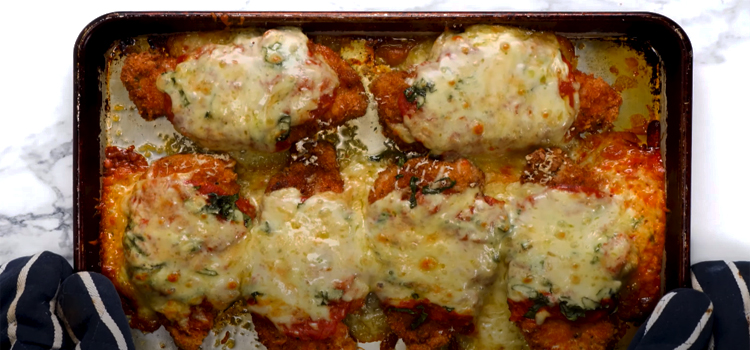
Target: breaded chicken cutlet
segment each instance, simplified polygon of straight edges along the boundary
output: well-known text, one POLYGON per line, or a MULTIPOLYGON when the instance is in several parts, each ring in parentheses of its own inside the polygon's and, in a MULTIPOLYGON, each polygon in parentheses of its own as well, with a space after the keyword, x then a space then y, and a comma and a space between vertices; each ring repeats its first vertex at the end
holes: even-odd
MULTIPOLYGON (((402 166, 392 165, 380 173, 370 193, 367 226, 368 244, 375 254, 378 265, 372 272, 376 281, 372 289, 382 302, 390 329, 412 349, 438 349, 451 343, 457 334, 470 334, 474 328, 473 322, 485 287, 494 281, 499 247, 499 233, 507 224, 504 210, 498 201, 483 196, 484 174, 468 160, 462 158, 443 161, 420 157, 408 160, 402 166)), ((386 347, 394 342, 384 341, 386 347)), ((394 340, 393 335, 385 340, 394 340)))
POLYGON ((498 26, 475 25, 467 28, 463 33, 446 32, 437 38, 428 61, 404 71, 393 71, 381 75, 372 82, 370 88, 378 104, 379 117, 385 134, 407 150, 423 151, 427 149, 436 154, 454 151, 461 154, 499 153, 543 145, 559 145, 573 135, 609 128, 618 114, 622 100, 619 94, 602 80, 575 70, 569 62, 572 58, 572 46, 566 39, 547 33, 522 31, 518 29, 498 26))
POLYGON ((198 349, 211 328, 216 314, 231 304, 239 295, 239 273, 221 262, 232 257, 236 252, 231 247, 244 239, 247 226, 255 215, 255 209, 246 199, 240 198, 233 161, 206 155, 176 155, 163 158, 148 166, 144 157, 134 152, 132 145, 128 150, 109 146, 106 151, 105 174, 100 208, 102 215, 100 236, 102 273, 111 279, 124 300, 123 304, 130 317, 130 326, 145 331, 153 331, 163 324, 181 349, 198 349), (207 282, 217 283, 210 289, 207 282))
POLYGON ((245 295, 249 295, 248 306, 261 342, 269 349, 357 349, 357 344, 349 335, 348 328, 342 321, 349 313, 361 307, 369 289, 359 273, 362 269, 360 252, 363 238, 357 228, 349 223, 354 213, 342 197, 343 183, 337 162, 335 147, 324 141, 299 143, 293 150, 289 165, 271 178, 262 201, 258 227, 253 232, 256 246, 263 247, 248 262, 253 266, 253 273, 243 286, 245 295), (288 295, 290 290, 295 291, 293 296, 288 295), (319 258, 309 260, 312 255, 319 258))
POLYGON ((338 55, 328 48, 311 42, 298 28, 272 29, 261 35, 239 32, 229 44, 205 44, 179 57, 170 56, 168 52, 157 50, 127 54, 120 78, 143 118, 148 121, 165 115, 179 132, 206 148, 219 151, 248 150, 274 152, 288 149, 293 143, 318 131, 333 128, 351 119, 364 115, 368 103, 360 78, 338 55))
POLYGON ((653 233, 665 231, 664 170, 658 148, 643 145, 634 134, 621 132, 592 135, 567 154, 559 149, 540 149, 527 156, 527 166, 521 181, 545 186, 540 195, 532 195, 519 219, 514 238, 522 242, 511 259, 509 274, 509 304, 512 316, 532 349, 611 349, 625 333, 625 321, 642 321, 654 306, 660 295, 660 269, 664 244, 663 235, 653 233), (575 249, 562 245, 543 245, 530 230, 543 231, 552 227, 551 235, 561 240, 575 240, 575 249), (545 256, 545 265, 558 267, 563 270, 535 269, 534 256, 545 256), (574 271, 567 280, 552 276, 562 271, 574 271), (537 209, 547 217, 543 220, 531 218, 537 209), (588 293, 581 287, 590 283, 598 289, 588 293), (554 211, 544 205, 551 200, 558 201, 554 211), (565 220, 567 226, 561 226, 556 220, 565 220), (550 251, 560 258, 549 258, 550 251), (579 231, 584 237, 574 238, 579 231), (541 285, 533 280, 544 280, 541 285))

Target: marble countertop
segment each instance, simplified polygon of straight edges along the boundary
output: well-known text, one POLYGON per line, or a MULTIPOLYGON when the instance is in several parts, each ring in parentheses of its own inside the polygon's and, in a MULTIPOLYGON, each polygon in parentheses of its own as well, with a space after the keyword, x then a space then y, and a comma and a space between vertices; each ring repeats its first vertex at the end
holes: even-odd
POLYGON ((29 255, 44 250, 56 252, 73 261, 72 215, 73 45, 81 29, 98 16, 112 11, 191 10, 214 11, 242 10, 357 11, 393 10, 422 11, 651 11, 670 17, 686 30, 694 50, 693 142, 692 157, 692 262, 717 259, 750 260, 750 233, 746 232, 746 198, 750 198, 750 187, 745 185, 743 148, 750 120, 739 102, 748 98, 741 83, 750 80, 746 61, 750 54, 750 0, 707 1, 703 0, 637 0, 626 2, 606 0, 581 0, 572 4, 558 0, 502 1, 464 0, 382 0, 378 1, 344 0, 304 1, 215 0, 211 1, 187 0, 174 1, 136 0, 115 2, 93 1, 20 1, 2 5, 8 15, 1 23, 5 50, 0 59, 4 68, 2 90, 5 126, 0 128, 0 210, 0 264, 19 256, 29 255))

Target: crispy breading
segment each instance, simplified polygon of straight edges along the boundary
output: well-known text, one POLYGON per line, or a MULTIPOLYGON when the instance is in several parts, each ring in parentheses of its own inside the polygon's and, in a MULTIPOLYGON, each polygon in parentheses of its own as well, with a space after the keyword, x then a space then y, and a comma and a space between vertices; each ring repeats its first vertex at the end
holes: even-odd
POLYGON ((288 336, 278 329, 271 321, 264 317, 254 313, 253 312, 252 317, 255 330, 258 334, 258 338, 263 345, 269 350, 284 350, 288 349, 311 350, 353 350, 357 349, 357 343, 348 335, 348 328, 341 322, 338 323, 334 332, 330 337, 322 340, 302 340, 288 336))
POLYGON ((554 147, 552 148, 540 148, 526 156, 526 165, 520 179, 521 183, 536 183, 550 187, 554 187, 572 189, 580 189, 585 191, 598 190, 602 185, 600 176, 588 172, 579 166, 563 151, 559 148, 554 147))
POLYGON ((540 327, 534 319, 524 318, 517 323, 531 349, 585 350, 607 350, 613 348, 626 331, 625 325, 615 317, 599 319, 593 322, 572 322, 561 319, 547 319, 540 327))
POLYGON ((638 262, 636 269, 627 277, 620 292, 618 314, 622 319, 630 321, 642 321, 655 306, 660 297, 661 273, 665 235, 666 214, 665 193, 665 171, 659 149, 642 145, 636 135, 626 132, 613 132, 586 137, 572 156, 592 176, 600 177, 603 185, 612 193, 622 195, 625 200, 624 205, 635 212, 633 224, 634 229, 629 236, 637 250, 638 262))
POLYGON ((555 179, 558 172, 567 162, 567 157, 560 148, 540 148, 526 156, 526 165, 520 180, 523 183, 538 183, 544 185, 555 179))
POLYGON ((619 114, 619 109, 622 104, 622 98, 619 93, 600 78, 575 70, 573 73, 573 80, 580 84, 579 93, 579 97, 580 105, 578 114, 570 129, 572 133, 577 134, 585 132, 593 132, 604 129, 610 128, 612 124, 619 114))
POLYGON ((402 167, 395 164, 391 165, 379 174, 368 197, 369 203, 373 203, 382 198, 397 188, 409 188, 412 176, 418 178, 417 186, 422 188, 444 178, 448 178, 456 183, 452 187, 442 192, 446 194, 459 193, 469 188, 480 187, 484 186, 484 173, 467 159, 461 158, 450 161, 436 160, 425 157, 408 159, 402 167))
POLYGON ((293 150, 289 165, 270 178, 265 192, 269 193, 281 189, 291 187, 297 188, 305 198, 321 192, 332 191, 338 193, 343 192, 344 183, 340 173, 336 157, 336 150, 330 143, 323 141, 305 142, 302 147, 293 150))
POLYGON ((451 326, 432 321, 427 321, 416 329, 411 329, 410 325, 416 317, 402 312, 386 310, 389 325, 394 332, 407 346, 411 350, 428 350, 439 349, 449 343, 453 334, 449 330, 451 326))
POLYGON ((220 196, 232 195, 238 193, 239 187, 236 181, 238 176, 234 171, 235 161, 222 159, 210 156, 194 154, 178 154, 156 160, 149 168, 148 172, 148 176, 153 177, 165 177, 173 174, 182 173, 193 173, 189 181, 192 184, 197 187, 198 191, 203 194, 215 193, 220 196))
POLYGON ((511 319, 518 327, 532 350, 558 349, 563 350, 604 350, 611 349, 624 335, 628 326, 612 313, 613 303, 608 303, 606 308, 596 310, 586 311, 585 316, 573 321, 567 320, 558 307, 542 306, 538 312, 544 312, 548 315, 544 320, 542 324, 538 324, 536 318, 526 318, 525 315, 534 302, 529 300, 518 302, 507 300, 511 313, 511 319))
POLYGON ((469 334, 474 331, 473 317, 449 312, 440 306, 430 303, 419 303, 406 307, 402 304, 400 308, 388 307, 384 308, 389 327, 407 346, 411 350, 429 350, 440 349, 451 343, 456 334, 469 334), (420 321, 420 317, 423 313, 428 316, 420 321), (413 312, 404 312, 409 309, 413 312))
POLYGON ((170 96, 160 91, 156 86, 157 78, 163 73, 174 70, 177 63, 176 59, 160 52, 150 52, 145 52, 128 54, 125 59, 120 78, 123 84, 127 90, 130 98, 134 103, 138 109, 142 117, 147 120, 152 120, 164 116, 171 117, 172 113, 171 108, 172 105, 170 96))
MULTIPOLYGON (((134 299, 135 295, 135 290, 127 275, 123 243, 123 236, 128 223, 128 219, 122 206, 125 198, 128 194, 128 188, 143 175, 147 167, 146 159, 134 151, 134 147, 130 146, 127 150, 116 147, 107 147, 105 152, 106 158, 104 162, 104 176, 102 180, 102 196, 98 207, 101 214, 99 239, 100 247, 101 272, 112 281, 121 297, 125 311, 131 315, 136 314, 137 306, 134 299)), ((160 326, 156 319, 144 320, 134 317, 131 321, 131 326, 148 331, 155 331, 160 326)))
POLYGON ((199 305, 191 306, 191 313, 187 323, 187 327, 184 328, 176 322, 171 322, 162 317, 161 318, 166 330, 169 332, 178 348, 184 350, 199 350, 205 338, 213 327, 214 321, 218 313, 206 299, 199 305))
POLYGON ((118 172, 122 175, 127 175, 127 173, 133 173, 145 170, 147 168, 148 164, 145 158, 134 150, 134 146, 130 146, 126 149, 110 146, 106 148, 105 153, 106 158, 103 163, 104 167, 104 173, 105 177, 109 177, 116 176, 118 172))
POLYGON ((406 83, 406 79, 414 75, 404 71, 392 71, 381 75, 374 79, 369 88, 377 103, 378 107, 378 111, 379 121, 383 128, 383 132, 386 137, 392 140, 398 145, 400 149, 406 152, 413 152, 424 153, 428 150, 418 141, 410 142, 403 139, 394 129, 398 127, 407 130, 403 124, 403 114, 407 103, 404 96, 404 90, 410 86, 406 83))
POLYGON ((320 55, 338 75, 339 84, 334 91, 332 98, 322 98, 318 108, 311 112, 311 119, 305 123, 292 127, 288 141, 292 144, 321 130, 332 129, 352 119, 365 115, 368 104, 368 99, 366 95, 360 78, 357 74, 339 55, 329 48, 309 41, 308 48, 311 55, 320 55))

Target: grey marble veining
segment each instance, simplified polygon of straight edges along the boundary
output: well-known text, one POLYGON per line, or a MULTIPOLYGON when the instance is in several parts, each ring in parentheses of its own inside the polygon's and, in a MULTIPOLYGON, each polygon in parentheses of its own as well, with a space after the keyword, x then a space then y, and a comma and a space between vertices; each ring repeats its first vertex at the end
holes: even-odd
POLYGON ((5 198, 13 198, 0 208, 0 261, 4 262, 11 257, 33 254, 42 250, 54 251, 72 261, 73 242, 72 237, 72 120, 72 113, 68 113, 68 120, 61 120, 47 128, 41 133, 28 136, 22 145, 7 148, 2 151, 2 157, 15 157, 16 161, 8 167, 0 168, 0 190, 5 198))
MULTIPOLYGON (((0 128, 0 205, 0 263, 44 250, 56 251, 72 261, 72 50, 75 37, 85 24, 99 15, 116 10, 237 10, 341 11, 345 10, 472 11, 649 11, 664 14, 682 26, 692 42, 695 61, 695 76, 693 158, 693 260, 750 258, 750 238, 743 234, 746 200, 750 195, 750 189, 731 185, 746 180, 738 174, 733 152, 744 147, 745 131, 750 127, 744 108, 736 111, 732 106, 747 97, 737 91, 738 82, 749 81, 750 75, 744 62, 750 55, 750 1, 638 0, 634 1, 586 0, 573 3, 557 0, 537 0, 499 3, 479 0, 413 0, 406 3, 400 0, 363 1, 359 0, 298 1, 275 2, 252 0, 218 0, 210 3, 194 0, 173 3, 138 0, 119 4, 107 4, 96 1, 77 1, 83 10, 67 17, 54 15, 56 3, 50 2, 46 12, 40 13, 40 20, 55 28, 44 32, 51 47, 44 52, 61 52, 65 54, 52 55, 53 61, 41 61, 32 57, 15 58, 7 72, 8 79, 47 79, 47 90, 37 91, 30 85, 3 87, 3 96, 11 106, 4 117, 9 122, 0 128), (42 92, 45 99, 37 98, 42 92)), ((6 33, 25 24, 20 16, 2 24, 6 33)), ((23 7, 10 10, 33 11, 39 4, 29 2, 10 6, 23 7)), ((33 42, 18 41, 32 51, 33 42)))

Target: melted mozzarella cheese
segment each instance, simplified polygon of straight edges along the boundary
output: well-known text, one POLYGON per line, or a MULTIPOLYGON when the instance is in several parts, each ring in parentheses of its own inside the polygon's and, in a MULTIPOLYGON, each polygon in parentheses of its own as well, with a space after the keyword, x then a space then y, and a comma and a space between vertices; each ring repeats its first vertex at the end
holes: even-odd
POLYGON ((290 325, 310 318, 314 320, 329 319, 329 303, 339 300, 348 301, 364 298, 370 289, 360 275, 364 268, 361 260, 365 247, 361 217, 336 193, 328 192, 317 194, 303 201, 299 189, 287 188, 267 194, 262 201, 262 212, 257 225, 252 230, 252 240, 248 242, 250 251, 245 259, 249 269, 247 277, 243 280, 242 291, 244 296, 254 298, 258 302, 248 308, 267 317, 276 324, 290 325))
POLYGON ((317 108, 321 98, 332 93, 339 83, 337 75, 322 58, 310 55, 307 44, 309 39, 297 28, 283 28, 266 31, 262 36, 239 34, 232 44, 208 46, 198 58, 191 58, 177 65, 175 71, 163 74, 157 82, 157 87, 168 94, 172 100, 173 124, 182 133, 209 149, 226 151, 250 148, 255 150, 269 152, 275 151, 277 142, 282 141, 289 135, 290 128, 308 121, 311 117, 310 112, 317 108))
POLYGON ((599 197, 583 193, 543 188, 520 202, 517 216, 513 220, 512 244, 508 249, 506 257, 509 261, 508 274, 508 297, 515 301, 523 301, 541 294, 545 295, 550 303, 565 303, 587 309, 597 308, 601 300, 608 298, 619 290, 621 285, 620 277, 632 266, 634 257, 627 234, 632 228, 632 214, 625 209, 618 197, 599 197))
POLYGON ((498 277, 491 287, 489 292, 484 299, 481 311, 475 322, 475 333, 468 337, 462 338, 463 349, 468 350, 517 350, 528 349, 528 346, 520 331, 510 319, 511 315, 507 300, 507 281, 505 277, 507 273, 507 266, 504 264, 499 264, 498 269, 498 277))
POLYGON ((165 315, 170 319, 185 323, 190 312, 189 306, 200 304, 205 298, 217 309, 226 308, 240 296, 239 287, 241 266, 235 262, 244 253, 236 248, 238 243, 246 239, 246 229, 241 212, 235 210, 232 218, 225 220, 205 212, 204 208, 207 204, 206 196, 198 193, 194 186, 188 183, 192 173, 182 173, 165 177, 145 178, 136 183, 124 206, 129 222, 123 240, 128 268, 132 280, 146 304, 154 310, 165 315))
POLYGON ((474 315, 487 286, 493 282, 499 257, 499 240, 506 228, 505 212, 499 205, 491 206, 478 196, 479 189, 471 189, 459 194, 447 195, 425 195, 417 207, 411 208, 408 200, 402 200, 405 193, 402 189, 394 191, 369 206, 367 217, 367 235, 376 263, 371 269, 374 291, 381 300, 389 300, 393 304, 413 298, 415 293, 421 298, 425 298, 438 305, 453 308, 460 314, 474 315))
MULTIPOLYGON (((562 82, 569 81, 569 68, 562 58, 559 43, 553 34, 532 32, 496 26, 477 25, 468 28, 464 33, 445 33, 439 37, 433 47, 430 60, 416 68, 416 77, 406 81, 424 94, 424 99, 417 97, 418 109, 414 114, 404 118, 404 123, 411 135, 435 153, 457 151, 465 154, 525 148, 534 145, 560 143, 577 114, 567 99, 560 95, 559 87, 562 82)), ((399 134, 409 139, 404 130, 400 130, 399 134)))

